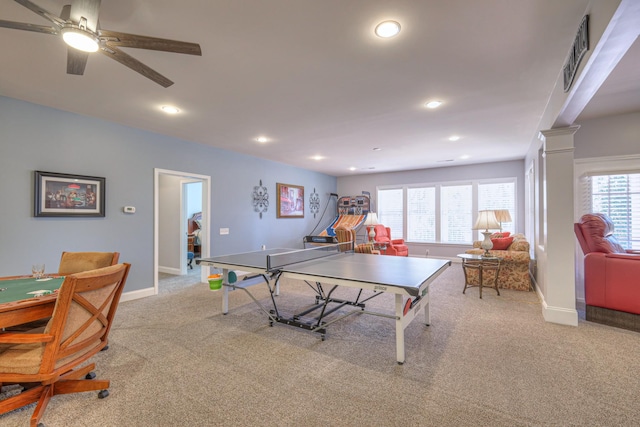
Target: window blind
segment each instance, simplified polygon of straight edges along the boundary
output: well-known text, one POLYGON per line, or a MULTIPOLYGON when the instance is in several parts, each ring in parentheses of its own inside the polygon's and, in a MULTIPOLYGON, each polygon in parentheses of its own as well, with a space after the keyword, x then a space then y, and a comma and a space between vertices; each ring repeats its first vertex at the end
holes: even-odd
POLYGON ((413 242, 435 242, 436 238, 436 194, 435 187, 424 187, 420 188, 407 188, 407 240, 413 242))

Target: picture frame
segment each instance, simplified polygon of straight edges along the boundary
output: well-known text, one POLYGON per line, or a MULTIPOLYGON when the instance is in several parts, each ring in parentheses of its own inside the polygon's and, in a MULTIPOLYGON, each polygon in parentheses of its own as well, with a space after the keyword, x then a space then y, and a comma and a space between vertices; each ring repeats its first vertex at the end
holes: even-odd
POLYGON ((105 217, 105 187, 106 181, 104 177, 98 177, 39 171, 35 171, 34 210, 34 217, 105 217))
POLYGON ((276 193, 278 198, 277 203, 277 218, 304 218, 304 187, 296 185, 280 183, 277 183, 276 193))

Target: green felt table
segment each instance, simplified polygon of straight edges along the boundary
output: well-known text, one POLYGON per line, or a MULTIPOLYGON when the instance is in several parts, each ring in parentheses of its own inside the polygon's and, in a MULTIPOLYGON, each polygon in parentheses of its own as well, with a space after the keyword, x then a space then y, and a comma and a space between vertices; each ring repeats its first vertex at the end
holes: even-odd
POLYGON ((0 304, 8 303, 36 297, 36 295, 29 293, 36 291, 44 291, 50 293, 60 288, 65 277, 43 279, 37 280, 31 277, 29 278, 21 278, 4 280, 0 280, 0 289, 5 289, 0 292, 0 304))

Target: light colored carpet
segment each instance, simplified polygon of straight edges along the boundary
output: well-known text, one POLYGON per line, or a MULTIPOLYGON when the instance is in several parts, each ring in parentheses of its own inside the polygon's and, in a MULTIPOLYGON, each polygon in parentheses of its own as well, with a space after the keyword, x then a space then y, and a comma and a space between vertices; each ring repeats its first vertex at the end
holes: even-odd
MULTIPOLYGON (((265 316, 241 290, 230 293, 230 314, 221 315, 221 292, 211 292, 205 284, 192 285, 181 290, 121 304, 111 333, 109 350, 96 356, 97 376, 111 379, 110 397, 100 401, 94 393, 53 397, 42 421, 49 427, 62 426, 449 426, 638 426, 640 385, 636 374, 640 369, 640 334, 582 321, 577 328, 544 323, 536 293, 530 292, 485 290, 481 301, 475 288, 462 295, 463 275, 459 265, 453 265, 431 286, 432 326, 426 327, 416 319, 406 330, 406 364, 396 364, 393 320, 371 316, 352 316, 331 326, 323 343, 317 334, 278 324, 270 328, 265 316)), ((311 291, 301 282, 283 282, 278 302, 284 310, 312 302, 311 291)), ((1 426, 25 426, 32 412, 33 407, 0 416, 1 426)), ((393 310, 393 296, 385 294, 369 303, 372 308, 393 310)), ((269 300, 264 285, 251 288, 266 305, 269 300)))
POLYGON ((184 289, 184 288, 195 284, 200 283, 200 279, 201 267, 193 262, 193 269, 187 268, 187 275, 176 275, 159 272, 158 275, 158 284, 159 294, 172 293, 184 289))

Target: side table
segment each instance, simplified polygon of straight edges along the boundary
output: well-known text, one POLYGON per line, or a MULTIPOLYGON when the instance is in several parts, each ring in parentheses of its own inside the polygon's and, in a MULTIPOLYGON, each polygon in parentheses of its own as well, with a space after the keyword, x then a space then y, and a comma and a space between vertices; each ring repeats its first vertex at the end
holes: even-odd
POLYGON ((498 285, 498 276, 501 264, 502 258, 491 256, 490 257, 473 254, 458 254, 457 256, 462 259, 462 265, 465 277, 465 285, 462 293, 465 294, 467 287, 479 286, 479 297, 482 298, 482 287, 491 287, 495 289, 498 296, 500 295, 498 285), (485 277, 483 277, 485 272, 492 272, 492 277, 486 277, 494 286, 489 286, 485 285, 485 277), (470 279, 474 276, 476 276, 478 280, 477 284, 473 283, 470 279), (468 274, 474 271, 477 271, 477 275, 470 276, 472 275, 468 274))

